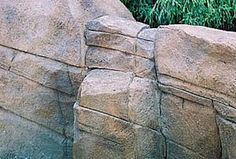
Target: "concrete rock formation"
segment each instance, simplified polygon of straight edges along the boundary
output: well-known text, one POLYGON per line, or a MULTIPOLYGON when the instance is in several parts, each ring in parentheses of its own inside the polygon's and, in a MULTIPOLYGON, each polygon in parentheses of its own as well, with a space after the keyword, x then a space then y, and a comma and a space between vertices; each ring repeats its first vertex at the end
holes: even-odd
POLYGON ((119 1, 109 0, 84 0, 32 1, 3 1, 0 6, 0 158, 7 159, 15 158, 88 159, 236 159, 236 33, 216 30, 198 26, 178 25, 163 26, 152 29, 145 24, 134 21, 133 17, 119 1))
POLYGON ((162 26, 156 29, 151 29, 142 24, 120 18, 104 16, 87 23, 85 34, 86 43, 88 47, 85 60, 88 68, 92 69, 82 82, 75 107, 75 134, 73 151, 75 158, 85 159, 90 158, 144 159, 218 159, 235 158, 236 152, 235 139, 236 99, 236 73, 236 61, 235 57, 236 51, 236 33, 222 31, 201 27, 182 25, 162 26))
POLYGON ((86 22, 98 17, 105 15, 114 15, 133 20, 133 18, 128 10, 117 0, 104 1, 103 5, 100 0, 42 0, 38 1, 32 0, 13 0, 11 1, 5 0, 0 1, 0 115, 0 159, 24 158, 37 159, 41 158, 46 159, 72 159, 73 124, 74 120, 73 113, 73 106, 76 100, 78 89, 87 72, 85 65, 85 53, 86 47, 83 36, 86 22))

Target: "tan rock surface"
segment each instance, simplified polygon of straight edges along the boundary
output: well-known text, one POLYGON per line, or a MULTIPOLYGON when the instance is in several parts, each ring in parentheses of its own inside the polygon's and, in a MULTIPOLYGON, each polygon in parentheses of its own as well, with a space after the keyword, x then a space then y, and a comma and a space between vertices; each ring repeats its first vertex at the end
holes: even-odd
POLYGON ((39 57, 34 55, 22 53, 23 52, 18 52, 18 53, 12 61, 10 71, 34 81, 39 83, 50 88, 55 89, 68 94, 72 95, 76 95, 78 90, 77 89, 80 85, 81 82, 84 77, 84 72, 86 72, 85 69, 71 66, 50 59, 39 57), (76 74, 77 78, 71 78, 71 74, 76 74), (70 71, 72 70, 73 72, 70 71))
POLYGON ((149 29, 147 25, 135 22, 130 12, 117 0, 66 0, 52 1, 44 0, 37 2, 32 0, 26 1, 2 1, 0 9, 0 158, 12 155, 19 156, 23 151, 31 153, 39 158, 42 153, 48 154, 51 158, 65 158, 65 146, 62 140, 70 143, 69 139, 74 135, 73 153, 75 159, 99 158, 130 159, 136 158, 141 159, 176 159, 219 159, 222 151, 222 158, 236 159, 235 145, 236 135, 235 131, 236 113, 236 34, 203 27, 182 25, 162 26, 156 29, 149 29), (31 141, 35 143, 39 151, 32 151, 31 141), (78 98, 73 111, 72 107, 78 92, 78 98))
POLYGON ((143 29, 138 35, 138 38, 141 39, 143 39, 155 42, 155 41, 157 37, 156 38, 158 31, 157 33, 158 29, 156 28, 151 28, 147 29, 143 29))
POLYGON ((100 70, 94 70, 89 73, 83 82, 81 86, 80 101, 80 105, 91 109, 110 114, 114 116, 128 120, 128 106, 129 86, 131 82, 133 77, 132 73, 125 73, 116 71, 100 70))
POLYGON ((121 145, 115 142, 110 141, 96 135, 85 132, 82 131, 80 134, 79 139, 75 140, 79 142, 73 144, 74 153, 73 154, 75 159, 96 159, 100 158, 105 159, 126 159, 124 153, 125 150, 124 149, 123 145, 121 145))
POLYGON ((155 66, 153 61, 140 57, 124 53, 124 52, 97 47, 92 47, 90 46, 87 51, 86 58, 86 64, 89 68, 93 68, 107 69, 120 71, 127 72, 132 72, 137 76, 142 78, 146 78, 155 79, 156 75, 155 74, 155 66))
POLYGON ((137 125, 134 125, 136 139, 135 140, 135 148, 136 158, 145 159, 149 159, 155 158, 160 159, 164 159, 166 149, 165 144, 165 139, 161 133, 160 132, 137 125))
POLYGON ((87 30, 85 34, 86 42, 87 45, 92 46, 96 46, 100 47, 113 49, 128 53, 133 54, 135 53, 135 48, 136 40, 137 39, 126 36, 118 34, 114 34, 103 32, 99 32, 87 30))
POLYGON ((136 52, 135 54, 142 57, 152 59, 154 56, 154 42, 141 39, 137 39, 136 46, 136 52))
POLYGON ((158 69, 158 73, 162 76, 159 79, 161 83, 170 84, 175 87, 193 92, 202 96, 206 96, 229 104, 235 107, 236 101, 235 97, 236 87, 236 83, 235 79, 236 75, 235 69, 236 63, 236 49, 235 45, 236 37, 236 33, 232 33, 208 28, 182 25, 176 25, 172 26, 163 26, 158 29, 156 44, 156 64, 158 69), (191 86, 184 86, 184 82, 189 84, 191 86), (173 82, 181 79, 182 82, 173 82), (173 79, 168 82, 170 76, 173 79), (200 92, 197 87, 201 87, 200 92))
MULTIPOLYGON (((129 19, 130 21, 134 20, 131 14, 119 0, 77 0, 46 0, 38 1, 30 0, 26 1, 22 0, 11 0, 13 1, 2 0, 0 7, 0 106, 12 112, 16 117, 19 116, 31 121, 36 125, 45 127, 37 137, 37 129, 29 131, 31 122, 25 124, 29 127, 19 131, 22 135, 26 134, 27 137, 31 131, 37 138, 41 138, 41 134, 49 137, 53 137, 60 134, 64 137, 63 142, 66 142, 68 138, 73 138, 73 124, 74 120, 72 108, 80 85, 87 71, 85 67, 85 60, 86 46, 84 40, 85 23, 90 20, 104 15, 110 15, 123 17, 129 19), (53 131, 46 132, 48 129, 53 131)), ((61 149, 61 143, 56 142, 48 146, 47 139, 39 141, 39 145, 35 140, 35 144, 39 152, 42 148, 42 152, 50 158, 55 159, 61 158, 65 159, 69 156, 64 156, 60 153, 64 153, 68 150, 61 149), (43 149, 44 145, 48 152, 43 149)), ((32 143, 19 141, 17 136, 16 140, 12 139, 12 143, 17 145, 4 150, 4 155, 11 155, 11 151, 21 151, 20 147, 30 147, 32 143)), ((21 149, 28 153, 35 152, 31 149, 21 149)), ((37 159, 42 157, 40 152, 34 156, 37 159)), ((0 159, 3 150, 2 146, 0 149, 0 159)), ((0 140, 8 137, 4 136, 0 135, 0 140)), ((10 156, 10 158, 21 157, 21 156, 10 156)), ((27 140, 24 135, 21 140, 27 140)), ((30 156, 22 156, 22 157, 26 158, 30 156)), ((15 138, 14 134, 10 137, 15 138)), ((21 126, 14 126, 18 128, 21 126)), ((49 139, 50 142, 54 142, 49 139)), ((10 131, 12 131, 14 127, 10 131)))
POLYGON ((105 69, 109 69, 126 72, 134 72, 134 64, 135 56, 128 54, 122 52, 117 50, 112 50, 104 48, 99 47, 95 47, 89 46, 86 55, 86 65, 90 68, 105 69))
MULTIPOLYGON (((16 75, 7 71, 0 69, 0 106, 18 115, 40 124, 45 126, 58 132, 62 134, 64 133, 63 131, 66 125, 73 122, 73 118, 71 115, 67 115, 65 119, 60 109, 66 110, 65 114, 72 113, 73 105, 75 101, 75 97, 64 94, 48 88, 44 87, 25 78, 16 75), (67 98, 67 100, 64 99, 67 98)), ((72 125, 66 128, 68 129, 72 129, 72 125)), ((72 133, 69 133, 68 136, 72 136, 72 133)))
POLYGON ((77 156, 86 157, 90 156, 90 158, 94 159, 98 156, 107 158, 105 157, 112 155, 113 158, 131 159, 136 157, 141 158, 153 158, 157 157, 163 158, 165 149, 164 138, 161 133, 147 128, 124 121, 106 114, 101 113, 88 109, 82 107, 77 105, 76 107, 76 125, 80 130, 80 134, 74 143, 74 151, 77 156), (85 131, 87 135, 83 136, 85 131), (88 140, 88 143, 84 142, 88 140))
POLYGON ((103 16, 87 23, 86 27, 90 30, 95 31, 105 32, 109 33, 120 34, 129 36, 133 37, 137 37, 139 32, 143 29, 146 28, 150 27, 149 26, 143 23, 138 22, 131 20, 127 20, 127 18, 123 18, 112 16, 103 16))
POLYGON ((236 123, 233 123, 222 118, 218 116, 217 119, 217 121, 219 125, 219 132, 221 137, 222 151, 222 158, 225 158, 232 159, 236 158, 236 148, 235 150, 236 144, 236 123))
POLYGON ((125 146, 128 142, 132 142, 130 143, 131 145, 133 141, 134 143, 134 131, 132 128, 132 124, 128 122, 112 116, 102 113, 97 112, 80 106, 81 107, 76 108, 76 112, 74 113, 77 113, 76 123, 79 128, 83 131, 85 131, 102 137, 108 140, 122 144, 125 146))
POLYGON ((0 68, 7 70, 10 69, 12 61, 14 58, 16 54, 16 52, 14 50, 8 49, 4 47, 0 46, 0 68))
POLYGON ((219 139, 218 128, 215 121, 215 117, 216 113, 213 108, 203 106, 168 94, 163 94, 161 104, 161 113, 162 111, 161 117, 163 133, 167 138, 197 153, 206 158, 220 158, 220 146, 219 139))
POLYGON ((130 83, 129 94, 129 118, 131 122, 136 123, 145 127, 148 127, 155 130, 159 130, 160 128, 160 109, 159 105, 160 99, 160 92, 157 88, 155 81, 150 80, 148 79, 144 79, 135 77, 131 84, 130 83))
POLYGON ((236 123, 236 109, 232 107, 228 106, 218 102, 214 102, 214 106, 220 116, 224 117, 223 118, 236 123))
POLYGON ((133 19, 132 15, 129 12, 118 0, 103 1, 95 0, 90 1, 82 0, 77 1, 73 0, 66 1, 66 0, 51 1, 45 0, 40 1, 28 0, 30 1, 17 0, 9 1, 5 0, 1 2, 0 13, 0 44, 47 57, 78 66, 84 66, 84 47, 85 47, 83 39, 84 26, 87 21, 103 15, 114 15, 123 17, 133 19))

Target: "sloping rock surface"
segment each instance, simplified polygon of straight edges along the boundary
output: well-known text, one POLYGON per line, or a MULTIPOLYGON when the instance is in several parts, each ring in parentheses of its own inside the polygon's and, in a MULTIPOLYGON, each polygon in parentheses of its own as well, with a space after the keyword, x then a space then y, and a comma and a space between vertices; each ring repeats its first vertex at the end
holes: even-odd
POLYGON ((155 59, 158 70, 159 78, 159 82, 164 84, 173 86, 183 90, 187 90, 193 93, 213 99, 236 107, 236 99, 235 95, 236 89, 236 48, 236 33, 223 31, 196 26, 176 25, 171 26, 163 26, 158 29, 156 44, 155 59))
POLYGON ((91 70, 81 84, 80 91, 75 107, 75 137, 73 150, 75 158, 97 158, 115 158, 120 159, 124 158, 177 159, 213 159, 228 158, 233 159, 235 155, 235 132, 236 82, 235 78, 236 62, 235 56, 236 52, 236 34, 203 27, 181 25, 165 26, 155 29, 149 29, 144 25, 120 18, 104 16, 87 23, 85 34, 86 43, 88 47, 85 62, 91 70), (129 29, 122 25, 129 24, 129 29))
POLYGON ((175 25, 169 26, 162 26, 157 29, 156 39, 155 60, 156 64, 158 81, 160 89, 165 93, 173 95, 168 95, 162 96, 162 100, 161 104, 162 114, 163 133, 168 140, 172 140, 167 145, 173 144, 167 147, 167 156, 172 156, 169 158, 175 158, 174 153, 177 158, 221 158, 219 157, 232 159, 235 158, 235 127, 236 89, 236 33, 217 30, 198 26, 175 25), (194 153, 190 155, 187 149, 192 150, 194 153), (175 144, 172 143, 174 140, 175 144))
POLYGON ((119 0, 42 0, 38 1, 32 0, 2 0, 0 6, 0 108, 7 111, 0 111, 1 115, 0 126, 0 158, 30 158, 71 159, 72 142, 68 143, 70 154, 69 156, 63 156, 65 150, 63 143, 68 140, 72 141, 73 137, 73 108, 80 84, 88 71, 85 65, 85 54, 86 46, 84 40, 84 27, 86 22, 98 17, 105 15, 113 15, 126 18, 132 21, 134 20, 131 14, 123 5, 119 0), (7 112, 10 116, 3 115, 7 112))

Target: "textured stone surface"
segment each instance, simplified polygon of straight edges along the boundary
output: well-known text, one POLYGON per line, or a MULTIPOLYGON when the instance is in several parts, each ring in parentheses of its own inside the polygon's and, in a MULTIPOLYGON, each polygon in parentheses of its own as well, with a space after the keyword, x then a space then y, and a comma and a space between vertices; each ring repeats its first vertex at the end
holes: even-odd
POLYGON ((118 0, 80 0, 76 1, 70 1, 70 5, 71 11, 75 17, 80 19, 81 20, 83 19, 85 25, 87 21, 88 21, 104 15, 108 15, 117 17, 117 16, 125 18, 129 20, 134 20, 133 16, 132 15, 124 5, 118 0))
POLYGON ((135 54, 139 56, 151 59, 155 56, 153 54, 154 50, 154 42, 140 39, 137 39, 136 49, 136 53, 135 54))
POLYGON ((179 88, 191 91, 202 96, 205 96, 228 103, 235 107, 236 103, 235 95, 236 89, 235 85, 236 85, 235 77, 236 61, 235 56, 236 48, 235 50, 236 33, 222 31, 200 27, 180 25, 175 25, 173 26, 164 26, 159 28, 156 40, 156 64, 158 68, 158 73, 172 78, 172 81, 165 78, 159 78, 161 83, 167 83, 179 88), (185 85, 187 82, 190 86, 185 85), (183 82, 176 82, 179 80, 183 82), (203 89, 207 89, 207 92, 203 89))
POLYGON ((125 35, 133 37, 137 37, 138 33, 143 29, 146 28, 150 27, 149 26, 142 23, 137 22, 132 20, 128 20, 125 18, 116 17, 112 16, 104 16, 99 18, 98 18, 87 23, 86 28, 87 26, 87 29, 95 31, 99 31, 103 32, 119 34, 125 35))
MULTIPOLYGON (((123 150, 123 158, 133 158, 134 156, 134 152, 133 148, 134 148, 135 137, 134 130, 132 126, 132 124, 118 118, 113 117, 109 115, 88 109, 81 107, 77 106, 75 110, 76 115, 76 119, 75 123, 76 125, 80 130, 88 132, 94 134, 98 136, 98 140, 101 137, 105 139, 106 140, 111 141, 119 145, 113 147, 113 149, 118 149, 118 151, 121 147, 123 150)), ((94 154, 96 151, 95 152, 89 152, 94 149, 90 150, 90 149, 83 151, 76 149, 74 154, 78 154, 81 153, 81 155, 85 154, 90 153, 94 154)), ((99 153, 103 156, 106 156, 105 152, 104 154, 104 150, 106 151, 107 147, 106 145, 100 145, 105 148, 99 153)), ((74 141, 79 144, 80 144, 80 138, 74 141)), ((120 151, 116 152, 119 157, 119 152, 120 151)), ((92 143, 95 144, 97 143, 92 143)))
POLYGON ((219 125, 219 130, 221 138, 222 152, 222 158, 225 159, 232 159, 236 158, 236 127, 236 123, 233 123, 226 120, 218 116, 217 119, 217 121, 219 125))
POLYGON ((73 104, 75 101, 75 97, 67 95, 51 89, 42 86, 25 78, 16 75, 16 74, 0 69, 0 106, 15 113, 28 119, 41 124, 62 134, 64 129, 67 122, 65 121, 70 121, 71 125, 70 125, 69 129, 72 129, 72 123, 71 118, 73 118, 72 114, 66 116, 70 118, 64 119, 61 109, 65 110, 67 111, 63 113, 71 113, 73 109, 73 104), (67 98, 67 100, 63 99, 67 98))
POLYGON ((18 51, 4 47, 0 47, 1 53, 1 79, 0 105, 6 109, 10 110, 19 115, 55 130, 60 133, 72 137, 73 135, 73 110, 72 108, 75 101, 75 94, 77 94, 78 89, 85 75, 86 70, 68 65, 46 58, 40 57, 19 51, 18 51))
POLYGON ((96 135, 81 131, 79 138, 75 144, 74 142, 73 149, 73 154, 75 159, 96 159, 100 158, 105 159, 126 159, 124 153, 124 147, 118 143, 107 140, 102 137, 96 136, 96 135))
POLYGON ((77 117, 75 122, 81 130, 88 132, 104 137, 104 138, 121 144, 125 144, 129 141, 132 143, 134 140, 134 131, 132 128, 132 124, 118 118, 116 118, 106 114, 97 112, 80 106, 78 106, 75 113, 77 113, 76 117, 77 117))
POLYGON ((138 125, 133 125, 133 124, 111 116, 88 109, 76 105, 76 126, 80 129, 80 133, 74 144, 74 154, 81 158, 86 157, 94 158, 99 156, 100 157, 105 157, 111 156, 114 158, 138 158, 142 159, 149 158, 155 158, 157 157, 161 159, 163 158, 165 149, 164 138, 159 132, 149 129, 143 127, 138 125), (87 132, 84 136, 84 131, 87 132))
MULTIPOLYGON (((13 141, 5 141, 7 133, 0 134, 0 139, 0 158, 36 158, 60 158, 67 159, 62 150, 60 144, 67 140, 63 140, 59 142, 55 142, 50 139, 55 134, 62 134, 63 137, 73 138, 73 125, 74 119, 72 107, 80 85, 87 72, 85 64, 85 55, 87 46, 85 45, 84 36, 85 25, 87 21, 105 15, 110 15, 123 17, 129 19, 131 24, 134 19, 130 13, 119 0, 59 0, 43 0, 37 2, 33 0, 26 1, 22 0, 14 0, 10 1, 2 0, 0 7, 0 106, 13 112, 15 116, 21 116, 35 123, 36 126, 41 125, 46 128, 31 130, 30 123, 28 127, 24 127, 15 134, 13 130, 20 129, 21 125, 5 129, 14 135, 8 137, 13 141), (34 146, 31 142, 31 136, 37 138, 43 137, 41 139, 32 139, 34 146), (29 156, 20 156, 24 150, 29 156), (10 151, 17 156, 1 156, 2 155, 10 155, 10 151), (19 146, 7 146, 7 142, 12 145, 14 144, 19 146), (23 143, 28 138, 30 142, 23 143), (22 134, 22 141, 18 140, 22 134), (2 146, 2 139, 5 147, 2 146), (1 153, 4 149, 4 154, 1 153)), ((72 158, 71 155, 68 159, 72 158)))
POLYGON ((162 122, 162 126, 164 135, 169 139, 192 150, 193 151, 207 158, 220 158, 220 147, 218 129, 215 120, 215 116, 216 114, 213 108, 206 107, 174 96, 167 94, 163 94, 162 97, 161 105, 162 119, 161 117, 162 122))
POLYGON ((119 117, 124 119, 128 119, 128 103, 129 89, 129 85, 131 82, 132 78, 132 74, 130 73, 126 73, 114 71, 102 70, 94 70, 89 73, 81 85, 80 101, 80 105, 89 108, 99 111, 107 113, 117 117, 119 117))
POLYGON ((0 68, 6 69, 7 70, 11 67, 11 63, 14 58, 16 54, 16 52, 14 50, 8 49, 4 47, 0 46, 0 68))
POLYGON ((90 68, 94 68, 109 69, 126 72, 134 72, 134 67, 135 57, 132 55, 124 53, 120 51, 107 49, 98 47, 89 47, 87 51, 86 58, 86 65, 90 68))
POLYGON ((26 158, 35 159, 44 158, 57 159, 61 158, 66 159, 71 159, 72 155, 71 147, 72 145, 72 141, 67 139, 61 135, 55 133, 36 124, 24 119, 16 116, 0 108, 0 138, 1 136, 0 144, 0 159, 17 159, 26 158))
POLYGON ((140 57, 136 57, 135 60, 134 67, 134 71, 137 76, 143 78, 147 78, 155 80, 156 78, 155 67, 155 63, 152 61, 148 59, 145 59, 140 57))
POLYGON ((149 40, 150 41, 154 41, 155 43, 156 38, 158 31, 157 33, 158 29, 156 28, 151 28, 147 29, 143 29, 138 35, 138 38, 141 39, 149 40))
POLYGON ((103 32, 99 32, 87 30, 85 34, 86 42, 87 45, 96 46, 113 49, 118 50, 132 54, 136 53, 135 52, 135 48, 136 40, 137 39, 126 36, 118 34, 114 34, 103 32))
MULTIPOLYGON (((143 29, 136 38, 131 38, 130 35, 126 36, 121 31, 122 26, 118 26, 116 31, 115 23, 109 22, 106 17, 97 19, 87 26, 86 39, 89 46, 86 58, 86 63, 90 68, 97 69, 105 69, 126 72, 133 72, 136 76, 129 84, 128 114, 125 122, 132 125, 126 129, 131 130, 132 134, 130 139, 135 145, 128 158, 179 158, 190 159, 199 158, 203 159, 212 158, 219 159, 221 155, 220 137, 217 124, 215 120, 216 113, 229 120, 234 122, 234 108, 236 101, 234 96, 235 92, 235 82, 233 76, 235 76, 234 44, 229 40, 225 43, 219 39, 224 38, 235 39, 231 35, 224 37, 220 35, 225 33, 209 29, 210 36, 205 38, 201 27, 173 26, 167 26, 156 29, 143 29), (152 52, 155 46, 155 59, 156 67, 152 62, 152 52), (225 105, 216 104, 216 100, 224 103, 225 105), (222 52, 226 53, 223 58, 222 52), (154 75, 157 70, 158 76, 154 75), (194 34, 199 31, 199 35, 194 34), (230 76, 221 78, 223 76, 230 76)), ((100 104, 94 104, 92 111, 81 105, 82 109, 87 109, 86 118, 84 113, 74 116, 79 119, 77 127, 81 129, 92 133, 96 132, 97 138, 106 138, 106 140, 119 141, 120 137, 108 124, 104 125, 104 122, 108 122, 107 118, 116 119, 117 115, 109 109, 100 111, 100 104), (99 122, 92 118, 101 119, 99 122), (87 121, 84 123, 79 123, 80 121, 87 121), (98 117, 94 117, 96 113, 98 117)), ((98 87, 102 90, 108 90, 107 87, 113 88, 113 85, 104 85, 97 82, 95 88, 98 87)), ((86 90, 93 90, 94 86, 91 84, 87 84, 86 90)), ((97 81, 104 81, 104 76, 99 76, 97 81)), ((101 103, 109 108, 103 100, 95 103, 101 103)), ((119 107, 119 102, 116 102, 112 107, 119 107)), ((117 81, 112 81, 118 85, 121 84, 117 81)), ((125 138, 121 143, 127 143, 125 138)), ((90 151, 84 150, 85 154, 90 151)), ((118 150, 120 146, 115 146, 118 150)), ((83 86, 81 90, 83 93, 83 86)))
POLYGON ((180 145, 171 141, 167 141, 167 159, 209 159, 207 158, 206 158, 198 154, 198 153, 188 149, 187 148, 180 145))
POLYGON ((157 29, 147 29, 145 25, 134 21, 131 15, 119 1, 110 0, 46 1, 3 1, 0 8, 0 107, 11 111, 0 110, 0 158, 19 157, 43 158, 42 153, 52 158, 63 158, 71 152, 65 146, 64 142, 74 135, 74 158, 84 159, 88 158, 147 159, 162 158, 173 159, 206 159, 210 158, 219 159, 222 151, 222 158, 236 159, 235 144, 236 99, 235 94, 236 90, 235 33, 220 31, 201 27, 181 25, 163 26, 157 29), (75 107, 75 113, 72 108, 79 87, 82 81, 75 107), (85 65, 90 71, 85 79, 86 71, 85 65), (94 19, 88 23, 85 29, 85 22, 94 19), (119 18, 116 16, 124 17, 128 19, 119 18), (155 51, 155 60, 152 58, 155 51))
POLYGON ((185 99, 198 103, 205 106, 210 106, 211 108, 212 104, 213 104, 211 99, 196 95, 195 94, 191 92, 185 91, 181 89, 176 88, 171 86, 160 84, 158 84, 159 87, 161 91, 162 91, 166 93, 172 94, 174 95, 182 98, 185 99))
POLYGON ((90 72, 81 84, 79 98, 80 99, 75 105, 75 129, 80 132, 75 134, 74 150, 74 154, 81 158, 86 157, 94 158, 94 154, 98 153, 98 156, 107 157, 106 152, 108 156, 116 154, 113 158, 139 158, 153 158, 157 157, 161 159, 164 158, 165 144, 164 136, 162 136, 159 130, 159 119, 160 115, 159 104, 159 96, 160 92, 158 91, 156 83, 150 79, 134 77, 132 73, 126 73, 115 71, 98 69, 90 72), (81 145, 87 140, 90 142, 85 146, 81 145), (98 145, 98 142, 108 143, 104 145, 98 145), (106 146, 113 144, 113 148, 106 146), (84 130, 87 135, 83 136, 84 130), (82 132, 82 137, 80 136, 82 132), (140 125, 133 124, 135 123, 140 125))
POLYGON ((108 48, 114 50, 118 50, 127 53, 146 58, 151 59, 153 58, 154 44, 154 42, 142 39, 133 38, 128 36, 106 32, 100 32, 96 31, 86 30, 85 34, 86 40, 86 44, 90 46, 95 46, 104 48, 108 48))
POLYGON ((19 0, 21 1, 16 0, 12 1, 4 1, 1 3, 0 14, 0 43, 7 46, 30 52, 48 57, 72 64, 79 65, 81 60, 80 49, 81 45, 80 38, 81 38, 79 25, 73 17, 70 10, 69 6, 67 2, 63 0, 55 1, 49 1, 45 0, 38 2, 31 0, 27 1, 19 0))
POLYGON ((39 57, 33 55, 21 53, 18 53, 15 57, 12 63, 10 71, 11 71, 28 78, 50 88, 52 88, 66 93, 69 94, 75 95, 77 91, 73 88, 78 88, 80 84, 79 81, 81 82, 83 78, 83 69, 79 68, 76 68, 77 72, 73 71, 73 74, 76 73, 77 79, 75 78, 72 84, 72 80, 70 77, 70 71, 69 67, 72 67, 62 63, 48 59, 39 57), (73 86, 74 83, 74 87, 73 86))
POLYGON ((160 110, 159 106, 160 98, 160 92, 157 88, 155 81, 154 81, 147 79, 137 78, 136 76, 130 85, 129 94, 129 117, 130 121, 150 128, 158 130, 160 127, 160 123, 159 125, 160 119, 160 110))
POLYGON ((84 66, 84 52, 82 51, 85 46, 83 40, 84 25, 89 20, 104 15, 111 15, 122 16, 133 20, 131 13, 117 0, 113 1, 112 0, 108 1, 93 0, 89 1, 85 0, 80 0, 76 1, 72 0, 67 1, 63 0, 53 1, 43 0, 39 2, 32 0, 27 1, 19 0, 7 1, 5 0, 1 2, 0 13, 0 44, 41 55, 62 61, 70 64, 84 66))
POLYGON ((155 68, 154 63, 150 60, 136 56, 124 53, 119 51, 102 48, 96 47, 89 47, 87 51, 86 58, 86 65, 90 68, 95 68, 108 69, 126 72, 132 72, 136 74, 137 76, 142 77, 153 79, 155 79, 155 68))
POLYGON ((155 158, 160 159, 164 159, 164 155, 166 150, 165 147, 165 140, 163 136, 160 132, 154 131, 150 129, 145 128, 140 126, 134 125, 136 139, 135 140, 135 154, 136 158, 141 159, 153 159, 155 158))
POLYGON ((224 118, 228 120, 236 123, 236 109, 232 107, 228 106, 218 102, 214 102, 214 106, 219 114, 224 118))

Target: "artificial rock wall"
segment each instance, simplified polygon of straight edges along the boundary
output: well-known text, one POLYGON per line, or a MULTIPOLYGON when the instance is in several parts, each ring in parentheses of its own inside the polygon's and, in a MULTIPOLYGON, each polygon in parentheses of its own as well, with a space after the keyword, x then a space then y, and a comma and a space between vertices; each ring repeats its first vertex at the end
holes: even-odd
POLYGON ((75 102, 79 86, 86 74, 87 70, 84 59, 86 47, 83 36, 84 34, 84 26, 86 22, 102 15, 114 15, 124 17, 128 19, 133 19, 130 13, 119 1, 110 0, 42 0, 38 1, 32 0, 1 0, 0 3, 0 159, 20 159, 24 158, 37 159, 72 159, 73 125, 74 120, 73 113, 73 106, 75 102))
POLYGON ((86 43, 88 47, 86 54, 86 64, 89 69, 89 73, 82 82, 75 107, 75 134, 73 150, 75 158, 85 159, 90 158, 145 159, 232 159, 236 158, 236 130, 235 126, 236 110, 236 66, 236 34, 207 28, 183 25, 163 26, 156 29, 149 29, 147 25, 116 17, 104 16, 87 23, 85 34, 86 43))
POLYGON ((46 159, 145 159, 236 159, 236 37, 235 33, 216 30, 207 28, 182 25, 162 26, 156 29, 150 29, 147 25, 135 22, 129 11, 117 0, 44 0, 40 1, 4 0, 0 2, 0 158, 7 159, 19 158, 46 159))

